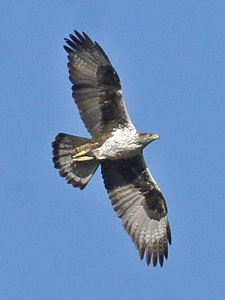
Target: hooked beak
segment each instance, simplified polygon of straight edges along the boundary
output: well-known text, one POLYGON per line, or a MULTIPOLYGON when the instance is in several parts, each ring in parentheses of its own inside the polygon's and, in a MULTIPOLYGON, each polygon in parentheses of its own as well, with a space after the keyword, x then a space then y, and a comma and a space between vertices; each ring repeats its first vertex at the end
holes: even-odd
POLYGON ((159 135, 155 134, 152 134, 151 138, 153 142, 153 140, 159 139, 159 135))

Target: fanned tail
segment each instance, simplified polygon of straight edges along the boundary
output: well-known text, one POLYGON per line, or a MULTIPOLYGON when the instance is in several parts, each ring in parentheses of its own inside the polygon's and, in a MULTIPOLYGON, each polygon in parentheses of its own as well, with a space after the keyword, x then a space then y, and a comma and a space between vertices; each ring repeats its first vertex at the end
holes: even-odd
POLYGON ((54 167, 58 169, 60 176, 65 177, 68 183, 72 184, 75 187, 82 189, 84 189, 92 177, 99 166, 99 162, 93 157, 85 155, 86 152, 90 151, 90 139, 86 138, 78 137, 62 133, 59 133, 52 144, 53 150, 53 157, 54 167))

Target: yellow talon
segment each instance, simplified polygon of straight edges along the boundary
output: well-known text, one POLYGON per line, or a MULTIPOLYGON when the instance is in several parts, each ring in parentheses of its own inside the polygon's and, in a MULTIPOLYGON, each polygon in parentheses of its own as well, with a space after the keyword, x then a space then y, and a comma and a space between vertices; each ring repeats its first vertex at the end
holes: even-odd
POLYGON ((73 156, 74 158, 82 156, 86 154, 88 152, 84 151, 81 151, 79 152, 73 156))
POLYGON ((75 156, 73 160, 76 161, 87 161, 95 159, 93 158, 95 157, 85 156, 81 157, 77 157, 75 156))

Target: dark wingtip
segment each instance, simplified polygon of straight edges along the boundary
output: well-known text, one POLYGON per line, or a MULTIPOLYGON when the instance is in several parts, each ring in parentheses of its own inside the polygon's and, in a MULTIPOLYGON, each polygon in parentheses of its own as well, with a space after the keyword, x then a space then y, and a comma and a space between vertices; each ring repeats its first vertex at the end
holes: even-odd
POLYGON ((167 260, 168 256, 168 246, 166 242, 166 245, 164 249, 164 256, 167 260))
POLYGON ((163 265, 164 259, 163 254, 159 254, 159 261, 161 268, 163 265))
POLYGON ((146 254, 146 262, 148 266, 150 265, 151 261, 151 251, 147 251, 146 254))
POLYGON ((68 45, 69 46, 65 45, 63 46, 67 53, 77 52, 81 52, 82 50, 90 47, 93 42, 85 32, 81 32, 83 33, 83 35, 79 32, 76 30, 74 30, 75 35, 71 34, 69 34, 70 39, 68 38, 64 38, 65 41, 68 45))
POLYGON ((153 259, 152 260, 153 266, 154 268, 157 264, 158 256, 158 254, 153 252, 153 259))
POLYGON ((72 53, 73 51, 71 48, 66 45, 63 45, 63 47, 68 54, 72 53))
POLYGON ((74 32, 78 37, 80 35, 79 30, 78 32, 75 28, 74 32))
POLYGON ((82 41, 84 41, 84 38, 81 33, 76 30, 74 30, 74 32, 78 38, 82 41))
POLYGON ((84 37, 88 42, 93 43, 93 42, 89 36, 84 32, 82 32, 82 33, 84 37))
POLYGON ((170 226, 168 222, 167 227, 167 238, 170 245, 172 244, 172 240, 170 226))
POLYGON ((143 248, 139 249, 139 256, 142 261, 144 257, 145 250, 146 249, 143 248))

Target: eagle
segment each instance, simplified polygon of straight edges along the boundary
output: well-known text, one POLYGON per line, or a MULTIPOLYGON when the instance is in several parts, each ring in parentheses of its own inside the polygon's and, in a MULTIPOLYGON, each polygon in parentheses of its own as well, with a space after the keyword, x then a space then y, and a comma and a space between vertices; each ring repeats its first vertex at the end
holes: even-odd
POLYGON ((59 133, 52 144, 53 150, 53 159, 54 167, 58 169, 60 176, 65 177, 66 181, 74 187, 84 189, 100 165, 103 180, 114 210, 122 221, 123 226, 136 246, 141 260, 145 257, 148 266, 151 262, 154 267, 159 263, 162 268, 164 260, 168 258, 168 243, 171 244, 171 233, 167 213, 167 205, 160 189, 146 165, 143 155, 143 149, 153 141, 159 138, 158 134, 148 133, 139 133, 130 119, 125 104, 119 77, 105 52, 97 42, 93 42, 85 32, 80 33, 76 30, 65 41, 64 48, 68 55, 68 62, 69 78, 72 83, 72 94, 84 124, 92 138, 87 138, 75 136, 63 133, 59 133))

